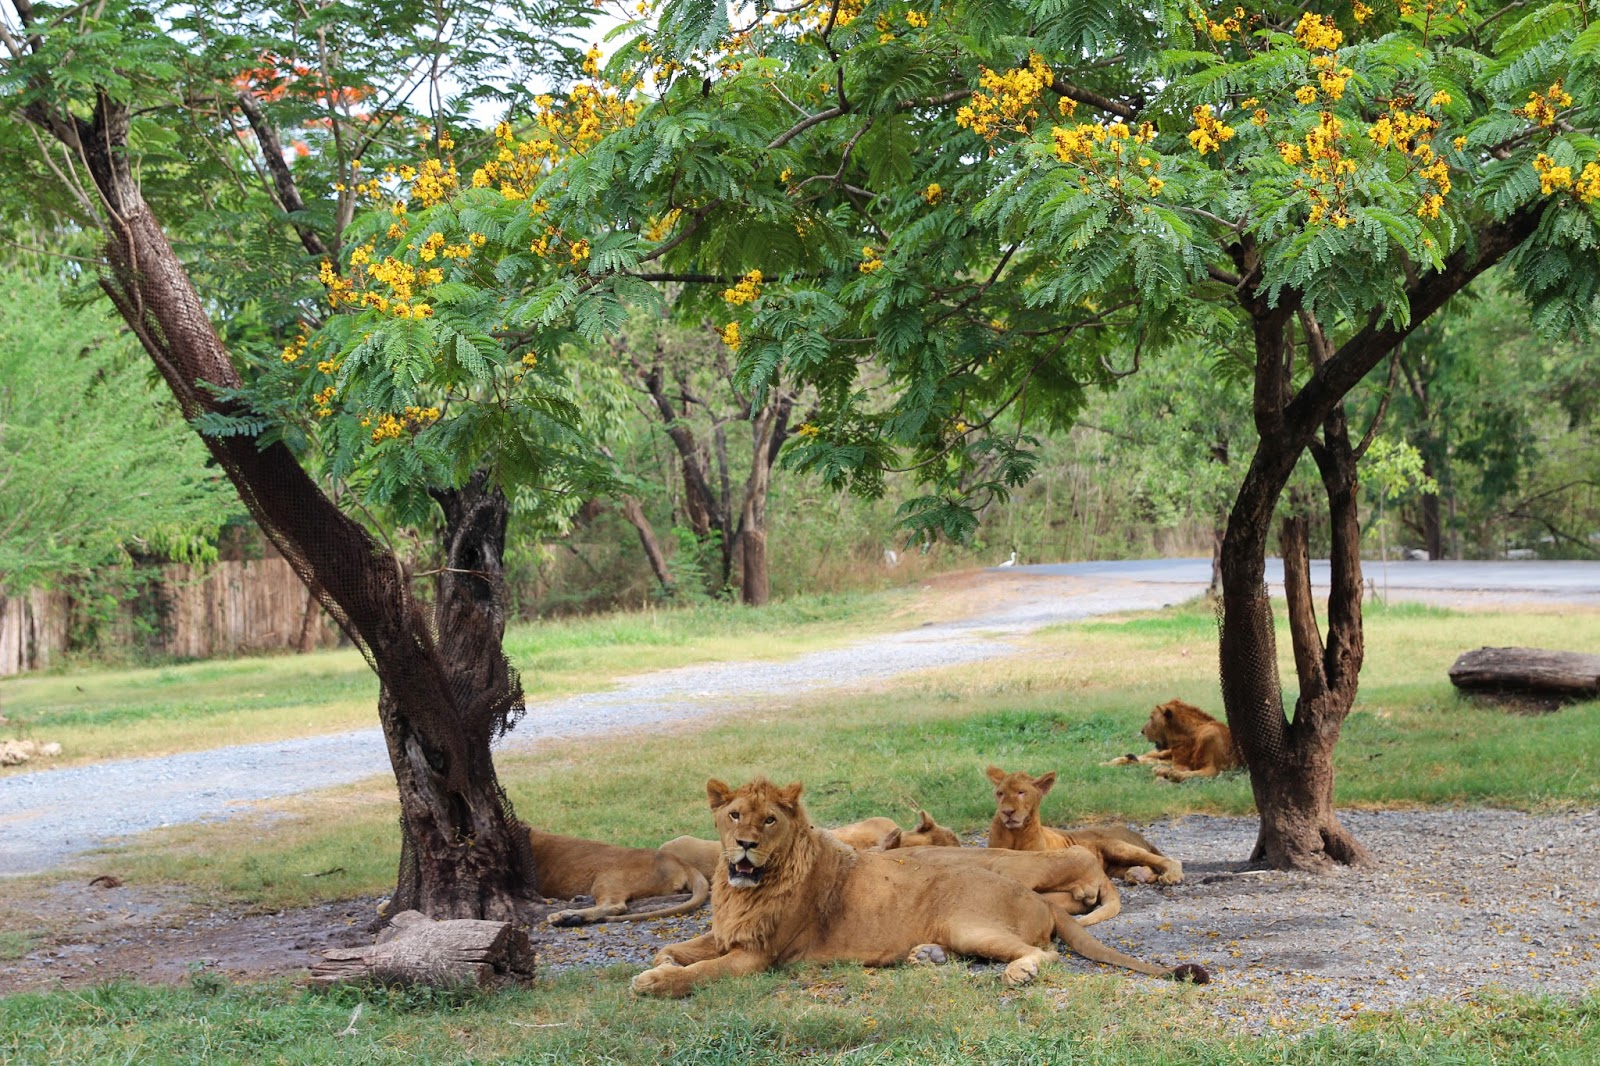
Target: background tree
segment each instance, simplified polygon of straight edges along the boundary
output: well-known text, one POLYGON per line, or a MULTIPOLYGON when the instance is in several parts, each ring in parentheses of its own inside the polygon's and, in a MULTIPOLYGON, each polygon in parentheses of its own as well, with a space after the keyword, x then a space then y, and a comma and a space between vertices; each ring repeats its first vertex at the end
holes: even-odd
POLYGON ((62 304, 61 262, 23 256, 3 272, 12 299, 0 306, 0 588, 13 593, 118 564, 134 552, 197 561, 215 557, 215 531, 239 511, 237 500, 216 469, 207 469, 204 449, 178 417, 169 396, 152 391, 148 368, 111 318, 62 304))

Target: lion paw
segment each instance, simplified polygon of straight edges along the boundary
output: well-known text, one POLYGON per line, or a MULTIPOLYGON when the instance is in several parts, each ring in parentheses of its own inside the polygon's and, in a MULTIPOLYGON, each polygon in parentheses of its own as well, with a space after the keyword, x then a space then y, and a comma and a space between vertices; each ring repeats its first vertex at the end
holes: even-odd
POLYGON ((1100 764, 1102 766, 1121 766, 1134 764, 1138 762, 1137 756, 1130 754, 1126 754, 1106 761, 1100 764))
POLYGON ((1029 956, 1024 958, 1015 960, 1008 964, 1004 971, 1003 980, 1008 985, 1017 985, 1029 983, 1039 974, 1039 963, 1037 957, 1029 956))
POLYGON ((1172 885, 1181 883, 1183 879, 1182 864, 1174 860, 1169 867, 1161 872, 1157 878, 1158 883, 1165 885, 1172 885))
POLYGON ((944 965, 948 960, 948 954, 940 944, 927 943, 914 948, 909 955, 907 961, 912 964, 929 965, 944 965))
POLYGON ((682 967, 674 965, 657 966, 635 976, 630 983, 631 990, 638 995, 681 997, 688 993, 689 988, 681 983, 677 975, 682 972, 682 967))
POLYGON ((587 919, 581 912, 570 910, 551 912, 547 918, 548 925, 559 927, 568 927, 586 924, 587 919))
POLYGON ((1155 873, 1150 867, 1141 865, 1128 868, 1124 873, 1122 878, 1126 884, 1145 884, 1155 880, 1155 873))

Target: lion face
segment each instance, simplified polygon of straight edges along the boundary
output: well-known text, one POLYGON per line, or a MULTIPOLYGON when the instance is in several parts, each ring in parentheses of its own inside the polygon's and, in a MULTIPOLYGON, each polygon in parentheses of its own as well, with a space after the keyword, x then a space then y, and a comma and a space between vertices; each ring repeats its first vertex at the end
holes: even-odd
POLYGON ((1021 771, 1009 773, 992 766, 985 771, 995 786, 996 816, 1008 829, 1019 830, 1025 827, 1036 817, 1040 804, 1055 782, 1057 773, 1051 772, 1035 778, 1021 771))
POLYGON ((722 858, 727 863, 728 885, 738 888, 754 888, 759 886, 773 859, 787 854, 797 834, 809 825, 798 800, 803 786, 797 782, 780 789, 764 778, 758 778, 735 791, 716 779, 707 782, 707 791, 721 843, 722 858))

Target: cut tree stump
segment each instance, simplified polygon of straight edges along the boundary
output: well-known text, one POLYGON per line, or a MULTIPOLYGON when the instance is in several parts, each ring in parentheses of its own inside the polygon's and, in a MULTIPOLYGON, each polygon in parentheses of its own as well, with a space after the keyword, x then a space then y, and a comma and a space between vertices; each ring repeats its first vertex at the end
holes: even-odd
POLYGON ((1451 682, 1463 692, 1540 698, 1553 701, 1568 702, 1600 696, 1600 655, 1531 648, 1483 648, 1461 654, 1447 672, 1451 682))
POLYGON ((466 919, 435 921, 413 910, 397 914, 372 947, 328 950, 311 970, 310 984, 321 987, 350 983, 455 988, 466 986, 484 988, 501 983, 526 981, 534 975, 534 953, 526 933, 505 922, 466 919))

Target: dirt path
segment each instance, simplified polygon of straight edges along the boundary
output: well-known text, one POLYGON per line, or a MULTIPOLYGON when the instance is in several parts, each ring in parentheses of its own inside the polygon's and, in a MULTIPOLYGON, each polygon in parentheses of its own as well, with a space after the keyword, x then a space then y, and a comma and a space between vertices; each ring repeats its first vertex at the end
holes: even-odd
MULTIPOLYGON (((650 724, 688 721, 773 696, 790 696, 880 681, 908 673, 1017 653, 1014 637, 1048 625, 1116 611, 1158 608, 1195 595, 1193 586, 1070 577, 1011 576, 1002 571, 948 576, 933 587, 948 594, 939 609, 953 618, 782 661, 712 663, 659 671, 623 680, 608 690, 534 704, 501 747, 522 750, 552 739, 628 731, 650 724)), ((391 772, 381 730, 373 729, 222 748, 163 757, 113 761, 58 770, 7 771, 0 776, 0 876, 36 873, 58 868, 119 837, 169 825, 228 818, 250 803, 356 781, 391 772)))

